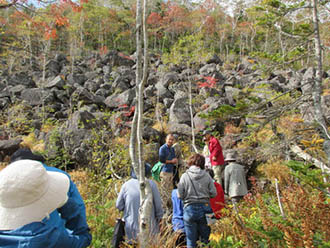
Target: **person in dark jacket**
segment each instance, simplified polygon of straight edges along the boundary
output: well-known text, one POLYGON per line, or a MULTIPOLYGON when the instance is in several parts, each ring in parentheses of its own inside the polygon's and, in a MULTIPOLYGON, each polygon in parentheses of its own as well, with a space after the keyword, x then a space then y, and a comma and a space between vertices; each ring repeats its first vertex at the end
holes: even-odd
POLYGON ((173 134, 168 134, 166 138, 166 143, 160 147, 159 152, 159 160, 164 164, 161 171, 160 176, 160 191, 164 212, 165 210, 165 217, 167 218, 171 215, 172 211, 171 195, 173 188, 173 173, 174 167, 178 163, 178 159, 176 157, 175 151, 173 147, 174 141, 175 140, 173 134))
POLYGON ((183 200, 184 208, 184 227, 187 239, 187 247, 196 247, 196 242, 199 238, 205 244, 209 243, 210 228, 207 224, 206 213, 212 213, 212 210, 209 205, 210 199, 216 196, 217 192, 212 179, 208 173, 204 170, 205 162, 205 158, 199 154, 193 154, 188 160, 188 169, 181 177, 178 186, 178 192, 179 198, 183 200))
MULTIPOLYGON (((75 195, 75 189, 72 188, 71 181, 67 174, 59 170, 49 170, 39 161, 20 158, 10 164, 0 172, 0 247, 12 248, 16 247, 39 248, 64 248, 68 247, 77 248, 81 248, 88 247, 91 241, 91 236, 86 221, 84 205, 80 196, 75 195)), ((28 150, 23 150, 23 154, 27 153, 31 157, 32 152, 28 150)))

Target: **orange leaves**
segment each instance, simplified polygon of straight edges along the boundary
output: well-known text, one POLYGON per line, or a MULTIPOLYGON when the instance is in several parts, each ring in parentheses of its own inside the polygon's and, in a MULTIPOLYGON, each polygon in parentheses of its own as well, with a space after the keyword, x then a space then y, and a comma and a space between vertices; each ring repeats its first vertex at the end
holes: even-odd
POLYGON ((55 39, 57 36, 56 29, 52 28, 50 28, 46 30, 44 34, 45 41, 46 40, 55 39))

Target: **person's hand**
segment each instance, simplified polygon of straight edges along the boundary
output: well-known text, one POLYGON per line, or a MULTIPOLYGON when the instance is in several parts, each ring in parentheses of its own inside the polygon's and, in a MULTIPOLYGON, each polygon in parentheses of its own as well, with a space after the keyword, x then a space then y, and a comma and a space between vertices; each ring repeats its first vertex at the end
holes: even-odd
POLYGON ((212 158, 213 161, 216 161, 216 157, 214 155, 212 158))
POLYGON ((178 163, 178 159, 176 158, 175 158, 171 160, 173 164, 177 164, 178 163))

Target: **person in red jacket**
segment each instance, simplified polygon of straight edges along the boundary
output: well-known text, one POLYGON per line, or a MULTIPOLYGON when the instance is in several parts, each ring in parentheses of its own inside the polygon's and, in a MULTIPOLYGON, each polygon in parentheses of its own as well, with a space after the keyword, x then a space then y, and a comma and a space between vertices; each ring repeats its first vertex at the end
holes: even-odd
MULTIPOLYGON (((225 205, 225 201, 224 192, 222 186, 218 183, 214 181, 214 185, 216 188, 217 193, 216 197, 210 199, 210 204, 213 211, 214 215, 216 219, 220 219, 222 215, 221 216, 221 211, 224 207, 225 205)), ((214 173, 212 169, 206 169, 207 173, 208 172, 212 179, 214 179, 214 173)))
POLYGON ((224 158, 221 145, 220 144, 217 138, 214 137, 209 130, 204 130, 203 135, 204 136, 206 141, 208 141, 208 145, 210 153, 210 159, 212 167, 213 170, 215 175, 214 179, 223 186, 223 178, 225 165, 224 158))

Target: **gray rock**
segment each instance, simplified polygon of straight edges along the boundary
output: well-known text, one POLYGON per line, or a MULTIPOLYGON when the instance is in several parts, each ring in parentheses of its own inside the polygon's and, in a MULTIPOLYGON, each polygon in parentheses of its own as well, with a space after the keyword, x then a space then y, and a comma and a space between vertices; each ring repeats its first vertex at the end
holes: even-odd
POLYGON ((96 127, 97 126, 97 122, 95 116, 91 113, 87 111, 83 111, 79 110, 81 111, 76 111, 68 121, 67 119, 66 125, 68 129, 91 129, 96 127))
POLYGON ((149 85, 146 89, 145 87, 144 93, 144 97, 146 98, 150 98, 156 96, 156 89, 154 85, 149 85))
POLYGON ((10 92, 12 96, 20 96, 22 92, 22 91, 26 89, 26 86, 22 85, 17 85, 9 88, 9 92, 10 92))
POLYGON ((115 92, 120 93, 127 90, 131 87, 130 82, 131 82, 131 78, 126 76, 118 76, 114 81, 112 85, 112 91, 115 92))
POLYGON ((0 154, 3 158, 5 156, 9 156, 11 155, 18 149, 20 144, 22 141, 22 139, 13 139, 11 140, 0 140, 0 154))
POLYGON ((83 86, 87 79, 84 74, 73 73, 68 76, 67 80, 70 85, 79 84, 77 85, 83 86))
POLYGON ((117 108, 125 105, 130 106, 131 103, 135 97, 136 93, 135 92, 135 88, 134 88, 127 90, 122 93, 118 95, 116 95, 114 94, 106 98, 104 102, 108 107, 113 108, 117 108))
POLYGON ((166 88, 160 83, 158 82, 156 85, 156 90, 157 88, 156 95, 158 95, 160 102, 164 101, 163 100, 163 99, 168 98, 173 98, 173 94, 166 88))
POLYGON ((200 112, 195 115, 193 120, 194 120, 195 133, 197 133, 203 130, 207 127, 207 123, 210 122, 206 119, 201 117, 202 114, 207 114, 208 111, 202 111, 200 112))
POLYGON ((2 110, 8 107, 10 103, 10 101, 8 97, 2 97, 4 98, 0 98, 0 109, 2 110))
POLYGON ((170 98, 167 98, 163 99, 163 102, 166 108, 169 109, 170 109, 171 106, 174 101, 174 99, 170 98))
POLYGON ((215 54, 213 54, 213 56, 205 62, 208 64, 213 64, 211 63, 218 64, 221 66, 223 65, 223 61, 215 54))
POLYGON ((191 136, 191 128, 190 126, 186 124, 172 123, 170 121, 169 126, 169 131, 170 133, 174 133, 180 135, 191 136))
POLYGON ((50 88, 57 87, 58 89, 62 89, 65 84, 64 80, 63 80, 61 75, 56 76, 55 78, 51 79, 46 83, 45 88, 50 88))
POLYGON ((49 91, 50 90, 45 90, 37 88, 33 88, 31 89, 26 89, 22 91, 21 96, 22 100, 23 100, 27 103, 32 106, 36 106, 44 104, 48 104, 54 102, 55 99, 54 98, 53 92, 49 91))
POLYGON ((36 83, 35 83, 30 75, 26 72, 18 72, 20 73, 16 73, 11 77, 9 77, 7 81, 8 85, 16 86, 17 85, 23 85, 29 88, 33 88, 36 87, 36 83))
POLYGON ((84 88, 88 89, 88 91, 92 92, 96 92, 100 87, 100 86, 103 82, 103 80, 99 80, 95 79, 96 80, 87 80, 84 85, 84 88))
POLYGON ((160 85, 161 83, 163 87, 167 88, 169 85, 169 84, 178 82, 179 80, 179 74, 176 72, 167 72, 169 73, 165 73, 162 78, 160 82, 160 85))
POLYGON ((46 76, 49 77, 57 76, 60 72, 61 70, 61 66, 58 61, 54 60, 49 60, 46 64, 46 76))
POLYGON ((203 75, 204 76, 209 76, 211 74, 215 73, 217 71, 217 67, 215 63, 211 63, 213 64, 207 64, 203 66, 203 67, 199 69, 199 74, 203 75))
POLYGON ((100 106, 103 106, 104 98, 100 96, 94 94, 90 92, 86 89, 82 87, 78 87, 73 93, 71 97, 72 100, 72 98, 76 101, 83 101, 85 105, 86 104, 94 104, 94 103, 100 106))
POLYGON ((188 125, 191 123, 190 112, 188 104, 188 99, 187 97, 183 97, 183 98, 176 99, 171 106, 170 111, 169 121, 172 123, 186 124, 188 125))
POLYGON ((240 91, 239 89, 232 87, 225 87, 225 91, 226 97, 230 105, 234 106, 236 102, 235 98, 239 95, 240 91))

